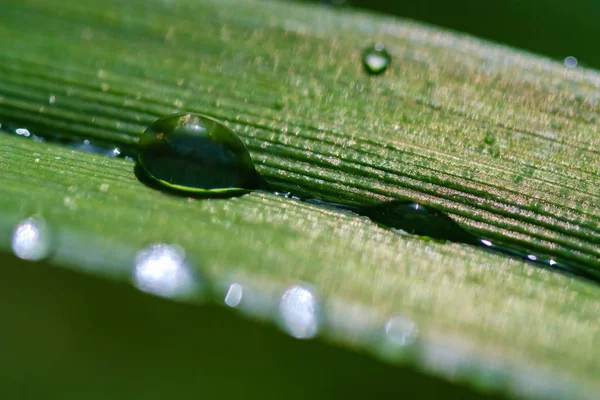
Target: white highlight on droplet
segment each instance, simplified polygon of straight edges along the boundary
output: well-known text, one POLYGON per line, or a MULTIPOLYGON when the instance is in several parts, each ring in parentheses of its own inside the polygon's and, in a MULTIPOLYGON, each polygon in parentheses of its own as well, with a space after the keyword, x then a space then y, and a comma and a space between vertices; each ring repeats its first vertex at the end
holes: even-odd
POLYGON ((241 303, 243 295, 243 286, 237 283, 233 283, 230 285, 224 300, 225 304, 230 307, 237 307, 241 303))
POLYGON ((317 301, 316 297, 311 290, 299 285, 295 285, 287 289, 282 296, 279 305, 279 312, 284 327, 289 334, 294 337, 300 339, 308 339, 313 337, 318 333, 319 325, 317 312, 317 301))
POLYGON ((15 229, 12 236, 11 247, 15 255, 22 259, 34 261, 38 261, 46 257, 50 250, 50 235, 45 221, 40 217, 31 217, 20 222, 15 229))
POLYGON ((134 274, 133 277, 135 285, 141 290, 145 292, 164 297, 178 297, 188 295, 192 293, 195 287, 195 283, 191 272, 187 267, 185 263, 185 252, 178 246, 160 243, 149 246, 139 251, 135 258, 134 274))
POLYGON ((32 134, 28 131, 28 129, 23 128, 19 128, 15 130, 15 134, 23 136, 28 137, 32 134))
POLYGON ((375 70, 379 70, 385 67, 388 61, 387 60, 384 56, 376 54, 369 54, 366 58, 366 62, 371 69, 375 70))

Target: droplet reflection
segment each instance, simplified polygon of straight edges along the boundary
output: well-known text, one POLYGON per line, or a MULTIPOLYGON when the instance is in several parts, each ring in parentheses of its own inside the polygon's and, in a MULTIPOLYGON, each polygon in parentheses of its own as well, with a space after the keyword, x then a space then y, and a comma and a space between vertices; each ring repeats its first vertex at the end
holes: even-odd
POLYGON ((294 337, 300 339, 308 339, 314 337, 317 333, 319 328, 317 299, 314 293, 305 287, 299 285, 295 285, 287 289, 282 296, 279 305, 279 312, 284 327, 289 334, 294 337))
POLYGON ((11 245, 14 253, 19 258, 33 261, 37 261, 47 257, 50 250, 50 235, 45 221, 39 217, 31 217, 19 223, 13 233, 11 245))
POLYGON ((243 295, 243 288, 240 284, 236 283, 232 283, 230 286, 224 299, 225 304, 230 307, 237 307, 241 303, 243 295))
POLYGON ((180 247, 166 244, 154 244, 139 251, 135 258, 134 279, 135 285, 142 291, 159 296, 171 298, 187 298, 196 294, 201 288, 197 278, 193 272, 189 269, 185 262, 185 253, 180 247))

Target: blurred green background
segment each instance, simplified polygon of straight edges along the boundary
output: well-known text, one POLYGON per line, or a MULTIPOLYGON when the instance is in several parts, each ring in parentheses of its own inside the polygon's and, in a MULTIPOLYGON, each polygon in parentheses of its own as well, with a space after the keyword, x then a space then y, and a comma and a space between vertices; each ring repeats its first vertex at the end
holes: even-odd
POLYGON ((241 318, 224 307, 211 306, 199 307, 171 302, 144 294, 127 285, 94 278, 41 263, 35 264, 0 254, 0 330, 0 399, 13 400, 38 399, 85 400, 125 399, 286 399, 412 398, 481 399, 480 395, 469 389, 425 375, 409 367, 395 367, 375 360, 369 356, 342 349, 319 341, 298 341, 269 326, 241 318))
POLYGON ((600 38, 600 0, 574 0, 570 1, 552 0, 493 0, 489 1, 471 0, 319 0, 323 3, 358 7, 392 14, 468 33, 472 35, 526 50, 560 60, 568 56, 576 57, 580 65, 600 69, 600 54, 597 43, 600 38))

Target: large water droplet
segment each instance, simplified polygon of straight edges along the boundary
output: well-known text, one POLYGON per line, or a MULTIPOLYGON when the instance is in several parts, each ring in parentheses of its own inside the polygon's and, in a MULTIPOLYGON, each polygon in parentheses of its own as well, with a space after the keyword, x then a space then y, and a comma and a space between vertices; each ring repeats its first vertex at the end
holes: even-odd
POLYGON ((16 256, 22 259, 34 261, 38 261, 48 256, 50 249, 50 234, 46 222, 40 217, 31 217, 19 223, 13 232, 11 245, 13 251, 16 256))
POLYGON ((217 120, 203 115, 187 114, 176 114, 161 118, 148 127, 140 139, 139 143, 138 162, 149 177, 165 187, 181 191, 201 193, 225 193, 242 192, 259 187, 260 180, 249 154, 244 144, 233 132, 217 120))
POLYGON ((154 244, 139 251, 136 256, 133 277, 135 285, 141 290, 158 296, 179 299, 186 299, 199 296, 203 288, 201 279, 189 267, 185 261, 185 252, 178 246, 170 245, 169 244, 154 244))
POLYGON ((377 43, 372 46, 365 49, 362 54, 362 61, 365 68, 368 73, 373 74, 381 74, 387 69, 391 62, 391 56, 382 43, 377 43))
POLYGON ((313 337, 317 334, 319 327, 319 310, 317 298, 313 291, 303 286, 296 285, 287 289, 282 296, 279 305, 279 312, 283 326, 288 333, 292 336, 299 339, 308 339, 313 337))

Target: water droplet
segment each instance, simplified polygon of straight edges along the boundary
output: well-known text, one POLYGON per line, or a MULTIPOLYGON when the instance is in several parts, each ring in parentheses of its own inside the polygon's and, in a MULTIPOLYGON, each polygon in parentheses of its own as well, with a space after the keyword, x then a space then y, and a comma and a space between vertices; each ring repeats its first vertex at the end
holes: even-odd
POLYGON ((42 217, 31 217, 19 223, 13 232, 11 245, 13 251, 16 256, 22 259, 34 261, 42 260, 48 256, 50 249, 50 234, 46 223, 42 217))
POLYGON ((243 295, 243 286, 237 283, 232 283, 230 286, 224 299, 225 304, 231 307, 237 307, 241 303, 243 295))
POLYGON ((197 274, 192 271, 185 261, 185 252, 179 246, 164 244, 154 244, 139 251, 136 255, 133 276, 134 284, 142 291, 159 296, 176 299, 185 299, 198 297, 202 290, 202 283, 197 274))
POLYGON ((413 321, 401 316, 394 316, 385 323, 384 328, 386 339, 389 345, 399 348, 402 347, 407 347, 415 343, 418 337, 418 330, 417 326, 413 321))
POLYGON ((56 97, 53 95, 51 95, 48 100, 49 104, 54 104, 56 100, 56 97))
POLYGON ((233 193, 258 188, 260 179, 244 143, 229 129, 217 120, 203 115, 187 114, 176 114, 161 118, 148 127, 140 139, 138 157, 139 164, 150 178, 165 187, 181 191, 201 193, 233 193))
POLYGON ((460 226, 445 213, 434 208, 412 201, 396 200, 374 205, 349 207, 349 210, 355 212, 360 215, 366 216, 376 223, 388 228, 404 231, 409 234, 439 239, 472 244, 476 243, 475 237, 460 226))
POLYGON ((573 68, 577 67, 578 63, 578 59, 572 56, 569 56, 564 59, 564 65, 568 68, 573 68))
POLYGON ((319 327, 319 312, 317 299, 312 290, 300 285, 296 285, 287 289, 282 296, 279 305, 279 311, 282 324, 286 331, 292 336, 299 339, 308 339, 313 337, 317 334, 319 327))
POLYGON ((492 247, 493 245, 494 244, 490 241, 485 239, 483 239, 480 241, 484 246, 488 247, 492 247))
POLYGON ((30 137, 31 134, 28 129, 23 128, 19 128, 15 130, 15 132, 18 136, 19 135, 26 137, 30 137))
POLYGON ((391 62, 391 56, 382 43, 376 43, 376 44, 364 50, 362 54, 362 61, 365 68, 368 73, 373 74, 380 74, 384 72, 388 67, 391 62))

